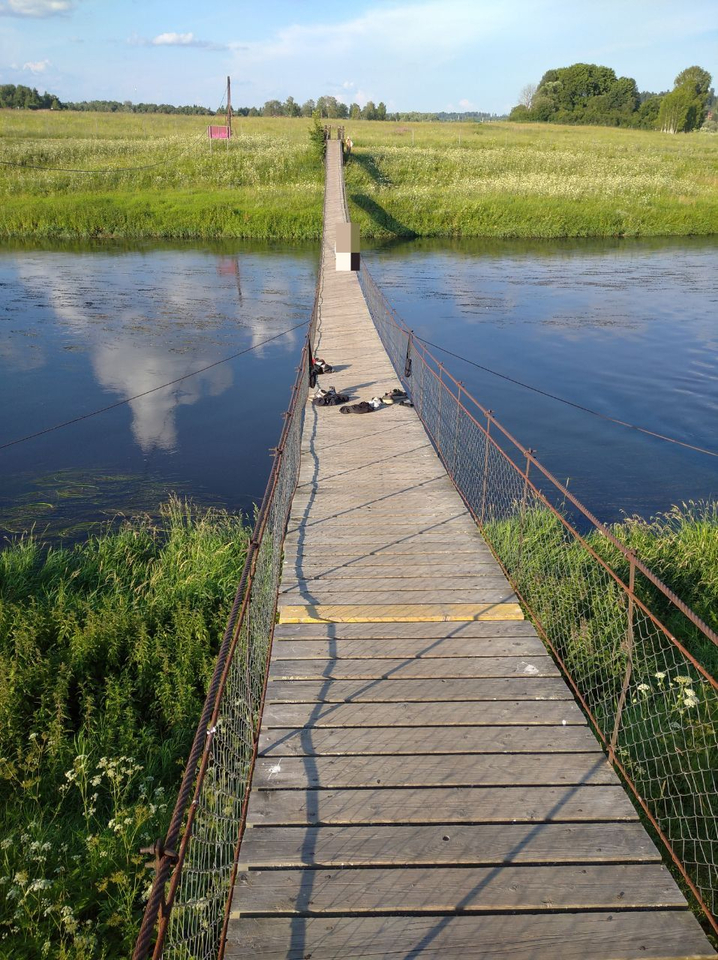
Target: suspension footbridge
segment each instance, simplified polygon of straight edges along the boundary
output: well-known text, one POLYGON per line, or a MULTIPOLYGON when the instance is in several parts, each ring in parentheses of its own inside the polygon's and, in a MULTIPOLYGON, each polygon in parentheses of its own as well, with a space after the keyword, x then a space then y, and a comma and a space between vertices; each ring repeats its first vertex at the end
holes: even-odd
MULTIPOLYGON (((715 909, 715 825, 708 816, 715 793, 714 681, 690 651, 669 632, 646 600, 648 588, 677 609, 692 629, 713 643, 712 632, 619 543, 613 565, 596 551, 543 490, 557 482, 431 356, 394 314, 369 276, 334 270, 334 230, 347 219, 341 141, 327 141, 324 234, 314 316, 250 552, 168 836, 155 850, 156 877, 134 957, 320 959, 357 957, 588 958, 714 957, 714 950, 664 860, 668 856, 693 904, 702 904, 708 926, 715 909), (363 417, 309 404, 307 382, 312 350, 333 364, 336 387, 361 399, 406 387, 416 406, 393 404, 363 417), (698 717, 679 698, 687 687, 700 705, 698 717), (553 536, 542 567, 536 544, 553 536)), ((566 490, 575 510, 605 531, 566 490)))

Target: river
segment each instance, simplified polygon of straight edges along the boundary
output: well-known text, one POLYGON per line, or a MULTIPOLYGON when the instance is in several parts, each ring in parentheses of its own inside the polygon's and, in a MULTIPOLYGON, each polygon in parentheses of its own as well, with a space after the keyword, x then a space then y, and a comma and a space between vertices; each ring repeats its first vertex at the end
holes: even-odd
MULTIPOLYGON (((0 247, 0 445, 110 406, 105 412, 1 449, 0 535, 29 528, 82 537, 89 524, 121 512, 153 511, 168 491, 249 513, 263 492, 304 333, 291 328, 309 319, 318 257, 317 245, 222 244, 218 245, 68 245, 47 249, 0 247), (172 380, 173 386, 145 393, 172 380)), ((683 240, 526 242, 474 241, 417 241, 368 249, 363 256, 388 298, 416 333, 486 367, 598 411, 718 451, 718 241, 683 240)), ((636 513, 649 515, 685 500, 717 497, 718 460, 614 425, 446 356, 446 365, 500 420, 605 521, 636 513)))

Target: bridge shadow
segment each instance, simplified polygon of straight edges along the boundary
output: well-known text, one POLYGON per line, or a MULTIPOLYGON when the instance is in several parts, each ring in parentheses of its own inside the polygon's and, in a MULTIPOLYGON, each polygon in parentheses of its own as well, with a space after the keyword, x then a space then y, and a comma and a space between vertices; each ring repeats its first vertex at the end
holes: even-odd
POLYGON ((418 236, 411 228, 397 219, 371 197, 363 193, 351 193, 350 198, 353 203, 367 214, 374 222, 378 226, 388 233, 396 237, 402 237, 408 239, 412 239, 418 236))
POLYGON ((392 186, 392 181, 381 169, 373 155, 368 153, 353 153, 351 156, 351 163, 355 164, 363 170, 372 181, 381 186, 392 186))

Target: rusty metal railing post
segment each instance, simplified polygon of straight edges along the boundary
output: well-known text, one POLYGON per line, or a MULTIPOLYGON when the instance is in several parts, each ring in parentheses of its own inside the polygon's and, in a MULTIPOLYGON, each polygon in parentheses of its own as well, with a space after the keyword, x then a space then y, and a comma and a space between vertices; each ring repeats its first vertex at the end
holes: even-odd
POLYGON ((609 761, 614 762, 622 715, 626 700, 632 672, 634 644, 634 611, 635 589, 636 555, 635 550, 629 550, 629 574, 628 595, 627 630, 621 646, 626 655, 626 664, 624 677, 617 705, 615 719, 609 745, 608 754, 609 761))
POLYGON ((459 424, 461 404, 461 395, 463 387, 463 381, 459 381, 458 384, 455 408, 456 410, 454 436, 453 465, 453 476, 455 480, 458 472, 458 442, 459 424))
POLYGON ((528 494, 529 474, 531 463, 531 458, 536 454, 536 450, 529 448, 526 451, 526 464, 525 471, 523 475, 524 480, 523 485, 520 515, 517 560, 517 576, 521 576, 524 535, 525 533, 525 525, 526 509, 528 494))
POLYGON ((438 411, 437 418, 436 439, 442 459, 446 462, 442 445, 441 437, 442 433, 442 398, 444 390, 443 375, 443 365, 439 362, 439 388, 438 411))
POLYGON ((411 376, 412 366, 411 349, 413 337, 413 330, 409 330, 407 338, 407 343, 404 370, 404 375, 405 379, 409 379, 411 376))
POLYGON ((490 439, 490 430, 493 411, 488 409, 487 414, 487 421, 485 441, 485 449, 483 469, 482 492, 480 515, 480 521, 482 528, 484 524, 486 504, 488 476, 488 462, 490 439))

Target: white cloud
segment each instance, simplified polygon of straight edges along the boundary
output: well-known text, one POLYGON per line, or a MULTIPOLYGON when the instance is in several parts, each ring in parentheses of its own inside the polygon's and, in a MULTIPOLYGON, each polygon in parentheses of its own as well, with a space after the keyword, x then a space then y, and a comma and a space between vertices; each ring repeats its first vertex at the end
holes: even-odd
POLYGON ((475 109, 473 104, 469 99, 464 98, 464 99, 459 100, 459 105, 462 109, 467 111, 475 109))
POLYGON ((24 63, 22 69, 32 72, 34 74, 39 74, 44 72, 51 65, 51 61, 45 58, 44 60, 24 63))
MULTIPOLYGON (((191 32, 186 33, 170 32, 165 32, 153 38, 149 43, 151 46, 170 46, 200 48, 210 50, 219 50, 226 49, 226 45, 216 43, 199 39, 191 32)), ((148 41, 144 41, 140 38, 135 38, 129 42, 138 43, 142 45, 146 45, 148 41)))
POLYGON ((152 41, 152 45, 167 45, 190 46, 197 42, 192 32, 186 33, 166 32, 155 37, 152 41))
POLYGON ((317 55, 325 58, 328 52, 333 56, 354 56, 357 64, 362 64, 362 49, 382 50, 394 54, 404 61, 431 54, 433 58, 449 55, 482 37, 488 36, 512 18, 499 3, 477 5, 473 0, 429 0, 390 8, 377 7, 358 17, 341 23, 304 25, 294 25, 281 29, 270 40, 229 45, 249 55, 250 60, 287 59, 317 55))
POLYGON ((0 15, 22 17, 42 18, 69 13, 75 6, 75 0, 0 0, 0 15))

